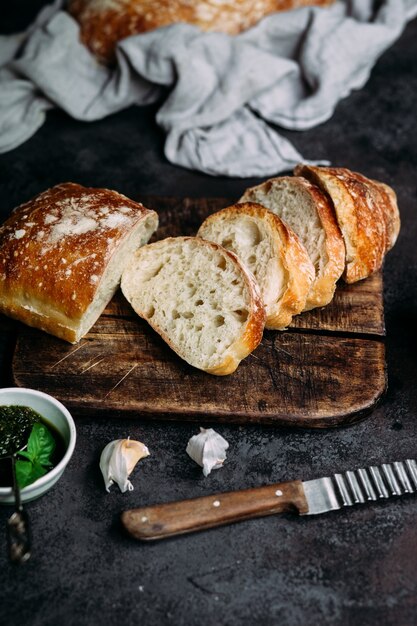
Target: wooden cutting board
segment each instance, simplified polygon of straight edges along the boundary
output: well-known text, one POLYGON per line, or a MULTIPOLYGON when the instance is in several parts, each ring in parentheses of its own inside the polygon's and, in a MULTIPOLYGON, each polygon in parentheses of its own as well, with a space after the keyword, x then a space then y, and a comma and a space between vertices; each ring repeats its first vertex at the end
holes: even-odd
MULTIPOLYGON (((314 427, 336 426, 352 422, 362 417, 374 407, 386 388, 382 278, 379 273, 355 285, 340 284, 331 305, 298 316, 286 332, 266 331, 259 347, 242 362, 235 373, 226 377, 211 376, 193 368, 179 358, 144 321, 137 317, 119 291, 86 337, 78 345, 71 345, 37 330, 20 326, 13 362, 13 374, 16 385, 34 388, 55 396, 77 415, 111 416, 195 420, 202 424, 222 422, 272 424, 314 427)), ((149 197, 141 200, 147 207, 156 209, 160 215, 159 239, 171 235, 195 234, 206 215, 232 203, 227 199, 182 199, 149 197)))

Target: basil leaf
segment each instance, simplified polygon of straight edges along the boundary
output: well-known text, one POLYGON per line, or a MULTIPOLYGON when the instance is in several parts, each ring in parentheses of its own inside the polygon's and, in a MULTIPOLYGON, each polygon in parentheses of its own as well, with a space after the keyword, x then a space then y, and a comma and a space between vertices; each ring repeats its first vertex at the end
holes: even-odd
POLYGON ((32 455, 26 451, 22 450, 23 451, 19 451, 16 453, 20 456, 22 456, 32 461, 32 455))
POLYGON ((51 465, 50 458, 55 448, 56 443, 53 437, 45 425, 41 423, 34 423, 28 442, 27 450, 30 457, 33 462, 36 462, 42 465, 51 465))
POLYGON ((46 474, 47 470, 38 463, 33 463, 29 461, 17 460, 15 464, 16 474, 16 478, 20 488, 23 488, 32 483, 39 478, 45 474, 46 474))

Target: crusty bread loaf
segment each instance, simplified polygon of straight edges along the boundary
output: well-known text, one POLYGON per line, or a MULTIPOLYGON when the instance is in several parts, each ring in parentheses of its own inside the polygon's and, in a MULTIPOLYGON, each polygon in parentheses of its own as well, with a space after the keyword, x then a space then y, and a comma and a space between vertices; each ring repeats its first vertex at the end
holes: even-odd
POLYGON ((82 40, 99 59, 105 62, 111 62, 114 58, 116 42, 129 36, 145 32, 174 23, 183 22, 193 24, 206 31, 224 32, 233 35, 247 29, 255 24, 262 18, 270 13, 307 6, 327 6, 335 0, 165 0, 69 0, 68 7, 70 12, 80 24, 82 40))
POLYGON ((253 277, 242 265, 236 256, 216 244, 197 237, 178 237, 165 239, 146 246, 137 251, 122 276, 121 287, 123 293, 138 315, 146 320, 156 330, 175 352, 191 365, 212 374, 225 375, 233 372, 241 360, 254 350, 261 340, 265 321, 265 312, 258 286, 253 277))
POLYGON ((267 314, 266 325, 268 329, 285 329, 294 316, 303 310, 310 287, 314 278, 314 268, 306 250, 297 237, 281 220, 278 216, 259 204, 253 203, 244 203, 231 206, 207 217, 198 231, 198 236, 213 241, 234 252, 255 277, 259 284, 267 314))
POLYGON ((315 185, 301 177, 294 177, 285 176, 270 179, 257 186, 247 189, 241 198, 239 202, 259 202, 281 218, 299 237, 306 249, 315 268, 315 277, 307 297, 304 310, 308 310, 328 304, 332 300, 337 282, 345 268, 345 248, 342 236, 335 217, 333 207, 325 194, 315 185))
POLYGON ((17 208, 0 229, 0 312, 71 342, 77 342, 95 322, 117 289, 124 266, 135 250, 148 241, 158 224, 158 217, 156 213, 114 191, 103 189, 86 188, 74 183, 63 183, 44 192, 17 208))
POLYGON ((382 187, 362 175, 344 168, 322 167, 316 167, 301 164, 295 168, 295 174, 305 177, 317 185, 328 194, 333 203, 338 223, 344 239, 346 250, 346 265, 343 277, 346 282, 351 283, 364 279, 374 272, 381 268, 385 254, 395 240, 399 225, 398 211, 393 194, 386 191, 386 186, 382 187), (385 203, 389 200, 389 206, 385 203))

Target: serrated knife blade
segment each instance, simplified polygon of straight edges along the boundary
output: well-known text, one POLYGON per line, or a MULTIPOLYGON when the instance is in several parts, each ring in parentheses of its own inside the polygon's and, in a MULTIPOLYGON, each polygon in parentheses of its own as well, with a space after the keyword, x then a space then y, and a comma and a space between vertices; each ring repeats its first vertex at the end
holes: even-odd
POLYGON ((335 474, 331 477, 321 478, 303 482, 304 492, 307 501, 308 511, 302 514, 314 515, 367 502, 413 493, 417 491, 417 464, 415 459, 408 459, 403 462, 397 462, 335 474))
POLYGON ((285 512, 297 512, 301 515, 316 515, 355 505, 417 492, 417 463, 415 459, 408 459, 378 466, 373 466, 306 481, 297 480, 240 491, 221 493, 209 496, 129 510, 122 513, 122 522, 128 532, 134 537, 141 540, 153 540, 223 525, 248 519, 285 512))

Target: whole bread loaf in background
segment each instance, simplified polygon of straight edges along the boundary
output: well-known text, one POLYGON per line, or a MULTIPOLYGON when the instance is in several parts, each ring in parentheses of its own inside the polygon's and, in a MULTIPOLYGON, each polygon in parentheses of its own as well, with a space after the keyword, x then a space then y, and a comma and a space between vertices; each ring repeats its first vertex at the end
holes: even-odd
POLYGON ((259 288, 255 280, 233 253, 216 244, 197 237, 178 237, 165 239, 145 246, 137 251, 122 275, 121 290, 138 315, 146 320, 162 337, 176 353, 191 365, 211 374, 226 375, 234 372, 241 360, 250 354, 261 341, 266 317, 259 288))
POLYGON ((248 202, 230 206, 209 216, 202 224, 197 234, 207 240, 214 241, 234 253, 253 274, 260 287, 267 315, 266 328, 273 330, 284 330, 291 322, 293 316, 299 314, 305 307, 306 299, 315 275, 315 271, 307 251, 295 233, 276 215, 263 206, 252 202, 248 202))
POLYGON ((118 286, 123 269, 135 250, 147 242, 158 225, 158 217, 156 213, 114 191, 103 189, 88 188, 72 183, 62 183, 44 192, 17 208, 0 229, 0 312, 71 342, 77 342, 92 326, 112 297, 118 286))
POLYGON ((268 14, 308 6, 325 6, 332 4, 334 0, 68 0, 68 10, 80 24, 81 32, 81 39, 100 60, 108 63, 114 59, 115 47, 117 42, 129 36, 142 33, 175 23, 183 22, 195 25, 205 31, 216 31, 235 35, 251 27, 268 14))
POLYGON ((346 250, 346 264, 343 277, 346 282, 352 283, 365 278, 381 268, 386 253, 394 245, 400 229, 400 218, 395 193, 390 187, 344 168, 334 167, 321 167, 299 164, 294 171, 297 176, 303 176, 322 189, 332 201, 337 221, 342 233, 346 250))

